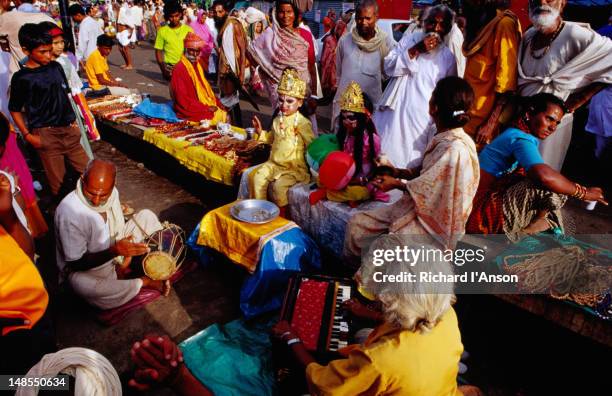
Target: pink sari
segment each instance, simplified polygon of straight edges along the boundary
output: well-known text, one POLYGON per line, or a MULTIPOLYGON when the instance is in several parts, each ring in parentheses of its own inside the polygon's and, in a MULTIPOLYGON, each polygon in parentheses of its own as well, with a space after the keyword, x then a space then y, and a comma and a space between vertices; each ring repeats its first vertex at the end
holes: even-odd
POLYGON ((205 41, 206 45, 202 49, 200 55, 203 59, 206 65, 208 64, 209 58, 214 48, 214 40, 212 35, 208 27, 205 23, 200 23, 201 18, 204 12, 203 10, 199 10, 197 14, 197 19, 189 24, 189 25, 200 38, 205 41))
POLYGON ((11 129, 6 144, 6 149, 3 156, 0 159, 0 169, 14 175, 25 203, 24 213, 28 222, 28 226, 33 237, 40 236, 48 231, 47 225, 37 204, 37 198, 33 186, 33 180, 29 169, 21 151, 17 144, 16 137, 16 133, 11 129))

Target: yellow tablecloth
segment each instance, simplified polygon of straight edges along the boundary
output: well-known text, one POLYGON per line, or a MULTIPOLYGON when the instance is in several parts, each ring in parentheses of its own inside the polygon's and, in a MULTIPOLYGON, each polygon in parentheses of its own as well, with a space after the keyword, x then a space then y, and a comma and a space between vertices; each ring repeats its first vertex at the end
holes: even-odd
MULTIPOLYGON (((196 146, 188 147, 191 143, 167 137, 162 133, 158 133, 153 127, 144 131, 144 140, 152 144, 168 153, 175 158, 183 165, 189 169, 202 175, 212 181, 232 186, 234 181, 232 176, 235 163, 221 156, 206 149, 202 146, 196 146)), ((235 127, 231 129, 236 132, 244 133, 243 129, 235 127)))
POLYGON ((232 261, 246 269, 251 273, 255 271, 259 258, 261 250, 267 241, 285 231, 298 226, 295 223, 280 217, 268 223, 259 225, 242 222, 234 219, 230 213, 230 208, 236 201, 208 212, 200 222, 200 229, 197 244, 212 248, 228 257, 232 261))

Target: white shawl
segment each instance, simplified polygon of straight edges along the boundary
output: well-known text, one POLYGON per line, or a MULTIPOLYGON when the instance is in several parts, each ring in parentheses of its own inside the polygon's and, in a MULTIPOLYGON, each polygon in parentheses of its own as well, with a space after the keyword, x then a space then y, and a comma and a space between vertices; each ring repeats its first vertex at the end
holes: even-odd
MULTIPOLYGON (((522 96, 530 96, 540 92, 549 92, 566 99, 566 96, 578 89, 583 88, 595 82, 612 84, 612 40, 602 36, 591 30, 588 25, 580 24, 573 22, 565 22, 565 29, 577 27, 571 25, 580 25, 584 30, 585 26, 591 34, 583 49, 559 69, 547 75, 527 76, 523 70, 523 64, 528 47, 536 32, 534 28, 529 29, 524 35, 519 52, 518 72, 519 76, 518 82, 519 90, 522 96)), ((534 60, 529 56, 531 62, 543 61, 547 58, 539 60, 534 60)), ((550 52, 547 56, 551 56, 550 52)))
MULTIPOLYGON (((37 364, 28 371, 26 377, 52 377, 61 373, 73 376, 76 380, 74 395, 79 396, 122 396, 122 390, 119 377, 113 366, 104 356, 97 352, 86 348, 73 347, 64 349, 57 352, 45 355, 37 364)), ((33 396, 38 394, 38 387, 19 387, 15 396, 33 396)))

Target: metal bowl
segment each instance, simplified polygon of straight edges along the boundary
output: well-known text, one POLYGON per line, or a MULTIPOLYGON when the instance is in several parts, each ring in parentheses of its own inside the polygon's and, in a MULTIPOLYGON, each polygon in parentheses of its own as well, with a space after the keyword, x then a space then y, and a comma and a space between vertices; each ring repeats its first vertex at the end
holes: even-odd
POLYGON ((273 220, 279 216, 280 212, 278 206, 271 202, 265 200, 251 199, 237 201, 230 209, 230 214, 237 220, 253 224, 264 224, 273 220))

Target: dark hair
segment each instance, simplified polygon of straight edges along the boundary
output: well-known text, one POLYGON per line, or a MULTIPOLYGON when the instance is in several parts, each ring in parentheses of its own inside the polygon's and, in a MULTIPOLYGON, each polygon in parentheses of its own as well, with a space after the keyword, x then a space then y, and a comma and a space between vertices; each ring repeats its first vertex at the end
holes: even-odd
MULTIPOLYGON (((353 132, 354 140, 353 158, 355 162, 355 173, 358 174, 362 172, 363 168, 363 151, 364 133, 368 133, 369 150, 368 157, 369 161, 373 163, 376 158, 374 139, 374 135, 377 134, 375 125, 370 117, 363 113, 354 113, 357 122, 357 126, 353 132)), ((342 151, 347 137, 347 132, 342 122, 341 116, 338 116, 339 122, 337 136, 340 148, 342 151)), ((366 108, 371 107, 371 101, 369 107, 366 98, 366 108)))
POLYGON ((115 40, 111 37, 105 34, 102 34, 97 37, 96 41, 96 45, 98 46, 109 47, 113 47, 115 43, 115 40))
POLYGON ((375 14, 378 15, 379 11, 379 7, 377 1, 375 0, 364 0, 359 3, 355 10, 355 14, 357 14, 362 10, 366 9, 367 8, 374 8, 375 14))
POLYGON ((168 20, 169 16, 177 12, 183 13, 183 10, 181 6, 177 1, 173 0, 172 0, 165 3, 163 9, 164 18, 168 20))
POLYGON ((46 28, 37 24, 27 23, 22 26, 19 30, 18 35, 18 39, 21 47, 25 48, 27 51, 31 51, 43 45, 47 45, 52 44, 52 38, 46 28))
POLYGON ((532 96, 523 98, 523 106, 526 112, 533 114, 541 113, 546 111, 549 105, 556 105, 562 109, 563 113, 567 113, 567 109, 563 100, 554 95, 550 93, 539 93, 532 96))
POLYGON ((80 4, 74 4, 68 7, 68 15, 70 16, 74 16, 79 14, 83 15, 87 15, 86 14, 83 8, 80 4))
POLYGON ((295 16, 293 27, 296 28, 300 25, 299 19, 300 11, 294 1, 288 0, 277 0, 275 4, 275 9, 277 13, 281 5, 287 4, 291 6, 294 12, 295 16))
POLYGON ((470 85, 463 79, 455 76, 451 76, 442 79, 437 83, 432 95, 432 100, 437 108, 437 114, 436 118, 447 128, 455 128, 462 127, 469 122, 470 118, 468 113, 474 101, 474 92, 470 85))
MULTIPOLYGON (((43 30, 49 33, 54 29, 59 29, 61 30, 58 25, 52 22, 49 21, 39 22, 38 24, 42 29, 43 30)), ((63 36, 63 31, 62 34, 63 36)))
POLYGON ((232 1, 222 0, 215 0, 211 6, 212 9, 219 5, 223 7, 223 8, 226 12, 230 12, 234 7, 234 3, 232 1))
POLYGON ((444 35, 447 35, 450 31, 454 22, 455 17, 455 13, 447 6, 443 4, 439 4, 428 9, 424 17, 423 23, 426 24, 429 19, 433 17, 439 13, 443 14, 445 22, 445 31, 444 35))
POLYGON ((5 146, 10 132, 10 124, 8 120, 4 114, 0 113, 0 146, 5 146))

